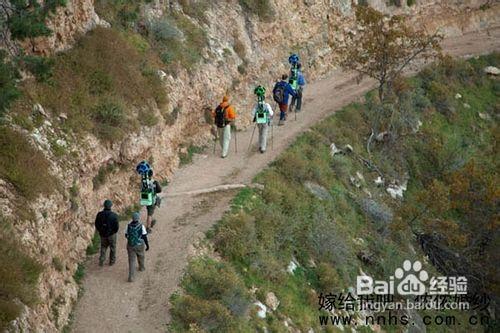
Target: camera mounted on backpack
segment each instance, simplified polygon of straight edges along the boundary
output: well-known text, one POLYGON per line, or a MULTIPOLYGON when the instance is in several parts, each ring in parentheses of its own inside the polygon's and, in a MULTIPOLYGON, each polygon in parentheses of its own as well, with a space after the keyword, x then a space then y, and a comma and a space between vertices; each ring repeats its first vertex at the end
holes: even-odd
POLYGON ((290 73, 291 73, 290 77, 289 82, 294 90, 297 90, 298 86, 298 66, 300 59, 298 55, 297 54, 293 54, 289 56, 288 60, 291 65, 290 73))
POLYGON ((258 96, 259 101, 264 99, 266 91, 265 86, 264 88, 261 84, 254 89, 254 94, 258 96))
POLYGON ((293 66, 291 67, 296 67, 297 65, 300 61, 300 59, 298 55, 294 53, 295 54, 290 55, 288 59, 288 62, 293 66))
POLYGON ((141 175, 141 187, 140 204, 143 206, 152 206, 155 202, 155 194, 152 177, 153 173, 153 170, 147 161, 144 160, 137 165, 136 168, 137 173, 141 175))

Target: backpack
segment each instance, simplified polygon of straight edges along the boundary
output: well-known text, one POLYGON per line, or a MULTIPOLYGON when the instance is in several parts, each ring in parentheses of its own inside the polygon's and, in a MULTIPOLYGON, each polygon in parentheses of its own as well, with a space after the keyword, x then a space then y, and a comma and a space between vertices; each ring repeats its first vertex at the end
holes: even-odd
POLYGON ((282 83, 278 83, 274 89, 273 92, 273 100, 279 104, 283 104, 285 96, 285 88, 283 84, 282 83))
POLYGON ((267 109, 265 108, 263 103, 259 103, 258 106, 255 117, 256 117, 256 120, 257 124, 264 124, 269 122, 268 115, 269 115, 267 109))
POLYGON ((131 222, 127 227, 127 244, 130 246, 134 247, 143 243, 142 236, 142 225, 141 223, 137 223, 134 227, 131 222))
POLYGON ((225 112, 228 106, 224 107, 221 107, 220 105, 216 108, 215 113, 215 123, 217 127, 221 128, 225 127, 226 123, 226 121, 225 112))

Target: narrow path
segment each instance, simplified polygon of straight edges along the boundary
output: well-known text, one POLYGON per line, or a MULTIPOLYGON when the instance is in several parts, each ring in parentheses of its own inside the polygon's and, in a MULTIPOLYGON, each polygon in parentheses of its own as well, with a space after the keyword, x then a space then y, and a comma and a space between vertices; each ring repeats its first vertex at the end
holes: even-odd
MULTIPOLYGON (((238 154, 234 154, 234 142, 229 157, 223 160, 208 151, 206 155, 197 155, 193 163, 177 171, 166 192, 166 198, 156 214, 158 224, 150 237, 151 249, 146 256, 146 272, 141 272, 134 283, 127 283, 127 256, 122 229, 118 241, 118 260, 115 266, 99 268, 95 257, 88 262, 87 276, 84 281, 84 293, 75 310, 74 332, 166 332, 169 319, 169 297, 176 289, 190 253, 194 251, 192 244, 222 216, 237 188, 249 184, 254 176, 281 153, 296 136, 328 115, 360 97, 373 86, 373 81, 365 80, 358 85, 351 75, 336 71, 327 78, 309 85, 305 92, 304 111, 298 114, 297 121, 291 117, 285 127, 274 127, 274 149, 260 155, 255 148, 248 154, 247 150, 252 129, 238 133, 238 154)), ((500 51, 500 26, 487 32, 475 33, 443 41, 445 50, 455 56, 467 56, 500 51)))

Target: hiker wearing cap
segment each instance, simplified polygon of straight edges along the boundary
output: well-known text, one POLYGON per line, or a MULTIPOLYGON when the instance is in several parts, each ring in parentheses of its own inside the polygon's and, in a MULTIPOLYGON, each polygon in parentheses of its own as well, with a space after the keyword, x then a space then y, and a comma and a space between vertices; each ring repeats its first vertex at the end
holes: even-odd
POLYGON ((100 238, 100 250, 99 265, 103 266, 106 256, 107 248, 110 247, 110 253, 109 264, 110 266, 114 264, 116 260, 116 245, 117 233, 119 229, 118 218, 117 214, 111 210, 112 206, 112 201, 108 199, 104 201, 104 209, 97 214, 95 221, 95 227, 99 234, 100 238))
POLYGON ((286 115, 288 110, 289 96, 291 95, 296 98, 297 94, 288 81, 287 83, 288 76, 287 74, 283 74, 280 81, 276 83, 273 89, 273 98, 279 106, 280 112, 280 118, 278 126, 282 126, 286 120, 286 115))
POLYGON ((226 96, 224 96, 222 102, 216 108, 212 113, 214 120, 214 124, 217 128, 217 133, 220 143, 222 150, 221 158, 227 157, 230 145, 231 137, 231 127, 235 126, 236 113, 235 112, 234 107, 229 104, 229 98, 226 96))
POLYGON ((129 269, 128 282, 133 282, 135 274, 136 266, 136 259, 139 266, 139 271, 145 271, 145 251, 149 251, 149 245, 146 228, 140 222, 140 214, 136 212, 132 214, 132 221, 128 224, 126 229, 125 236, 127 240, 127 249, 129 265, 129 269))
POLYGON ((306 81, 302 72, 301 69, 302 66, 301 63, 297 63, 297 83, 296 96, 293 96, 292 99, 291 103, 291 107, 295 107, 295 112, 299 112, 301 111, 302 101, 303 90, 306 84, 306 81))

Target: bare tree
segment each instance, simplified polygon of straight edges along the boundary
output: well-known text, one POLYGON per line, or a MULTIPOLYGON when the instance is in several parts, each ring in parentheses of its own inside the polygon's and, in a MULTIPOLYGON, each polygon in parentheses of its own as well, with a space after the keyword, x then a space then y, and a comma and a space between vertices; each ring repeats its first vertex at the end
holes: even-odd
POLYGON ((378 81, 378 92, 379 100, 383 103, 387 88, 403 71, 415 58, 427 60, 440 54, 440 43, 442 36, 437 33, 429 34, 422 29, 415 29, 408 24, 405 17, 397 15, 388 16, 368 6, 357 6, 355 13, 357 30, 347 34, 344 44, 338 48, 342 67, 359 73, 360 77, 368 76, 378 81))

